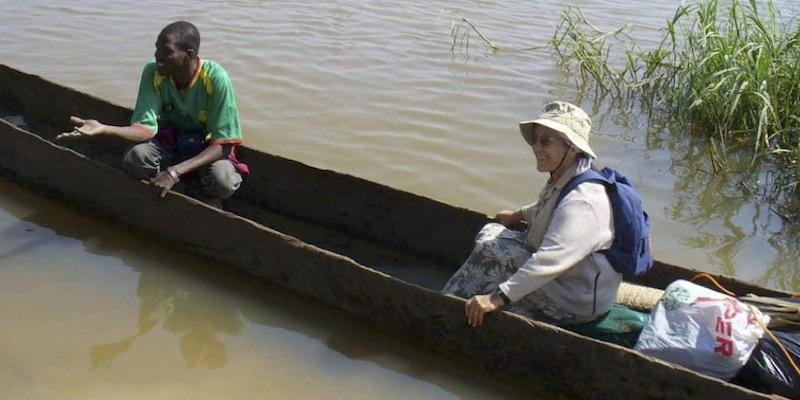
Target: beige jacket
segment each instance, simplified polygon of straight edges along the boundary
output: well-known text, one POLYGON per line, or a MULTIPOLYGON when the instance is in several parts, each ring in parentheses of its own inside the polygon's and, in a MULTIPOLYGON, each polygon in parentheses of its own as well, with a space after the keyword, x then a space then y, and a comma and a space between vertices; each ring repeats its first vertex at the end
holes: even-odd
POLYGON ((613 237, 613 218, 610 202, 602 184, 593 182, 582 183, 568 194, 557 208, 555 203, 562 188, 574 176, 574 172, 562 175, 558 181, 548 184, 542 191, 537 202, 519 209, 530 226, 527 235, 527 245, 533 254, 500 288, 512 301, 516 301, 535 290, 541 289, 551 299, 569 312, 584 316, 601 314, 609 310, 614 303, 622 278, 611 266, 604 255, 596 252, 610 248, 613 237))

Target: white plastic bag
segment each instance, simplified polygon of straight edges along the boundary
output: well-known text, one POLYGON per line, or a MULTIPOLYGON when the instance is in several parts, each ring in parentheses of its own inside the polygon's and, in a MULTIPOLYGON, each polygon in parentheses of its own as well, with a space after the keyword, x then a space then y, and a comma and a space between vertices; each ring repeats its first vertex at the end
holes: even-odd
POLYGON ((731 297, 683 280, 678 280, 669 285, 651 313, 648 323, 642 331, 635 348, 642 353, 684 366, 701 373, 728 380, 733 377, 746 362, 764 332, 759 320, 766 326, 769 321, 769 316, 763 314, 756 308, 745 304, 731 297))

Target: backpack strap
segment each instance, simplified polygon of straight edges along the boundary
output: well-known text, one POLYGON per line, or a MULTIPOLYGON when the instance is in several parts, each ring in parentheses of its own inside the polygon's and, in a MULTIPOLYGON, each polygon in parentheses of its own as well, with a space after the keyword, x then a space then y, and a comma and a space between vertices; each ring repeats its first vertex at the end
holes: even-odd
MULTIPOLYGON (((601 173, 593 168, 591 168, 579 175, 577 175, 570 179, 562 189, 557 199, 556 208, 566 196, 570 192, 582 183, 589 181, 596 182, 604 184, 605 189, 608 190, 608 185, 613 183, 601 173)), ((606 254, 609 250, 600 250, 599 253, 606 254)))
POLYGON ((561 190, 557 199, 556 205, 560 204, 564 197, 570 192, 583 182, 590 181, 601 182, 599 183, 607 184, 611 183, 608 179, 599 172, 592 168, 581 174, 575 176, 569 180, 565 186, 561 190))

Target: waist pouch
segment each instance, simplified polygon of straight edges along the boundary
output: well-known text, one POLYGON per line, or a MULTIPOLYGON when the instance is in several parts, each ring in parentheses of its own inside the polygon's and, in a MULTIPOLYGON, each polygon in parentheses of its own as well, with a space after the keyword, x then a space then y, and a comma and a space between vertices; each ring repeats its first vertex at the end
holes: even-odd
POLYGON ((198 154, 206 147, 205 136, 202 130, 179 130, 170 124, 166 123, 160 123, 156 138, 161 146, 173 153, 174 159, 173 164, 181 162, 198 154))
POLYGON ((183 161, 196 155, 206 148, 205 136, 202 131, 179 131, 176 136, 175 145, 175 156, 177 159, 177 163, 183 161))

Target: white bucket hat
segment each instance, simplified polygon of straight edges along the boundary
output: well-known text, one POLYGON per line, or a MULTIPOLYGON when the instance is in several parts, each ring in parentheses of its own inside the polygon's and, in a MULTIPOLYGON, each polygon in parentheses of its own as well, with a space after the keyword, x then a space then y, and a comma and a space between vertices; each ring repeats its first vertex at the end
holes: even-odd
POLYGON ((593 159, 597 158, 595 154, 589 145, 588 140, 591 129, 591 118, 580 108, 570 103, 560 101, 556 101, 546 105, 543 112, 534 120, 520 122, 519 125, 522 136, 526 139, 532 136, 535 123, 554 130, 562 134, 572 145, 588 155, 593 159))

